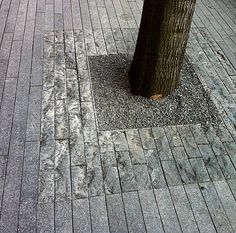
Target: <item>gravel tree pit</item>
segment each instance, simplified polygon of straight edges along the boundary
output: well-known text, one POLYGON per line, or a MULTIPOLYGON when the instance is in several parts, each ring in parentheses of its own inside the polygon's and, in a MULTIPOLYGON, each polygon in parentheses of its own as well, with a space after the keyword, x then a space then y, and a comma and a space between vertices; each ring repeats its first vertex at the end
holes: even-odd
POLYGON ((100 56, 89 56, 89 62, 92 84, 92 88, 95 101, 95 105, 99 128, 99 130, 109 130, 135 128, 143 128, 169 125, 192 124, 202 123, 203 125, 216 124, 220 122, 217 109, 207 93, 204 89, 189 61, 185 59, 181 73, 181 79, 179 87, 170 95, 158 101, 147 99, 141 96, 133 96, 130 92, 128 78, 128 72, 132 57, 131 55, 104 55, 100 56))

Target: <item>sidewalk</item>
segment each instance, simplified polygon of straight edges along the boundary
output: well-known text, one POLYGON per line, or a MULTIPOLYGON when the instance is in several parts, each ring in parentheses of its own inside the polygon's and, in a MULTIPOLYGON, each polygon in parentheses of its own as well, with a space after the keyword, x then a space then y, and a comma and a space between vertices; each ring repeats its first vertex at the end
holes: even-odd
POLYGON ((206 130, 199 124, 105 131, 99 130, 88 61, 88 56, 134 53, 143 0, 0 0, 0 233, 54 232, 75 233, 143 233, 214 232, 231 233, 236 232, 236 51, 236 2, 232 0, 198 0, 187 50, 187 55, 204 87, 209 93, 220 114, 222 121, 217 130, 211 127, 206 130))

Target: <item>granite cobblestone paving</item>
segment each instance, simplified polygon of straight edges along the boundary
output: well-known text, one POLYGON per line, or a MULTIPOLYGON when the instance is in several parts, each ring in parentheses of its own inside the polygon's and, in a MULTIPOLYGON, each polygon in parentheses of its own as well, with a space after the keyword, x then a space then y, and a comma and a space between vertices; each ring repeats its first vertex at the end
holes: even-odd
POLYGON ((97 233, 173 233, 180 232, 219 233, 236 232, 236 110, 236 7, 234 0, 198 0, 189 38, 186 54, 203 86, 207 91, 218 110, 221 121, 218 125, 205 124, 169 125, 155 127, 105 131, 99 128, 88 59, 91 56, 102 56, 110 54, 133 54, 135 47, 141 15, 143 0, 58 0, 0 0, 0 233, 30 232, 97 233))

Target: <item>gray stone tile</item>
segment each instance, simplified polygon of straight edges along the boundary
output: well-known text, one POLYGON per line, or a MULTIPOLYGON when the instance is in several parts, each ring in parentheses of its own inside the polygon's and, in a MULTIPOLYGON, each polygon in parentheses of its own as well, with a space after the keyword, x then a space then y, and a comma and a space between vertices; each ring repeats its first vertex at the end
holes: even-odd
POLYGON ((31 84, 32 86, 37 85, 42 85, 43 71, 43 34, 41 33, 42 34, 35 35, 34 40, 33 54, 32 65, 32 71, 31 84))
POLYGON ((123 54, 123 53, 127 53, 127 51, 123 36, 121 31, 120 28, 113 28, 112 31, 113 29, 113 34, 117 49, 118 53, 123 54))
POLYGON ((192 167, 194 173, 196 177, 196 181, 200 183, 210 181, 210 179, 203 160, 202 158, 193 158, 189 160, 190 163, 192 167))
POLYGON ((117 50, 115 42, 113 37, 112 30, 110 28, 107 28, 103 29, 105 44, 106 42, 107 53, 110 54, 117 54, 117 50))
POLYGON ((236 166, 236 152, 235 154, 236 148, 236 143, 234 142, 226 142, 228 143, 224 143, 224 145, 228 153, 231 160, 234 165, 235 168, 236 166))
POLYGON ((71 168, 72 186, 72 195, 74 200, 88 197, 88 189, 87 170, 86 165, 79 165, 81 166, 76 166, 71 168))
POLYGON ((160 127, 153 127, 152 130, 154 137, 156 145, 157 150, 159 154, 161 160, 169 160, 173 159, 173 155, 172 155, 170 147, 166 136, 165 133, 164 129, 160 127))
POLYGON ((89 30, 84 30, 85 46, 87 54, 88 55, 95 55, 96 53, 96 48, 93 36, 93 34, 92 30, 88 29, 89 30))
POLYGON ((42 93, 42 87, 31 87, 30 92, 29 102, 28 113, 27 126, 26 137, 26 141, 39 141, 40 139, 40 133, 41 127, 40 129, 41 123, 40 125, 41 119, 41 113, 42 93))
POLYGON ((120 232, 124 233, 128 233, 127 225, 125 215, 123 202, 122 198, 120 194, 113 194, 115 195, 110 195, 106 197, 107 205, 108 215, 110 230, 111 233, 120 233, 120 232))
POLYGON ((6 172, 7 158, 6 156, 0 156, 0 209, 1 211, 2 201, 4 188, 5 176, 6 172))
POLYGON ((128 193, 123 193, 123 198, 125 209, 127 223, 128 227, 128 231, 131 233, 137 233, 135 232, 143 233, 145 232, 146 233, 146 229, 144 221, 140 204, 138 194, 137 192, 126 192, 128 193))
POLYGON ((129 150, 127 142, 125 135, 125 133, 121 131, 114 131, 113 133, 112 131, 112 135, 114 146, 116 151, 127 151, 129 150))
POLYGON ((67 104, 66 100, 57 100, 55 103, 55 138, 58 139, 68 139, 69 137, 69 130, 68 119, 67 108, 67 104))
POLYGON ((88 199, 79 199, 73 201, 73 224, 74 232, 82 232, 91 233, 91 225, 90 214, 89 203, 88 199))
POLYGON ((143 148, 146 149, 155 149, 156 147, 152 132, 152 130, 150 129, 139 129, 141 139, 143 148))
POLYGON ((100 131, 98 134, 99 143, 100 147, 100 151, 103 153, 104 152, 113 152, 114 150, 114 149, 111 133, 110 131, 100 131))
POLYGON ((204 161, 204 163, 206 167, 210 177, 213 180, 218 180, 223 179, 223 175, 216 158, 215 157, 213 152, 210 146, 208 145, 200 145, 199 148, 200 151, 204 161))
POLYGON ((221 123, 223 124, 220 124, 216 131, 217 136, 219 137, 222 142, 229 142, 233 141, 233 139, 225 124, 221 123))
POLYGON ((150 177, 147 169, 147 165, 139 164, 141 165, 133 165, 134 172, 137 184, 139 190, 144 190, 153 188, 152 187, 150 177))
POLYGON ((74 39, 74 35, 72 30, 68 30, 64 32, 65 49, 65 52, 69 53, 73 53, 75 52, 74 39))
POLYGON ((153 190, 146 190, 144 191, 139 191, 139 195, 142 211, 146 228, 147 233, 153 233, 157 232, 160 233, 164 233, 164 231, 161 219, 159 213, 158 207, 157 206, 156 201, 153 190))
POLYGON ((109 228, 108 221, 106 204, 104 195, 99 197, 92 197, 90 200, 90 208, 91 218, 92 232, 100 232, 109 233, 109 228))
POLYGON ((236 220, 235 216, 236 210, 236 202, 226 181, 217 181, 219 182, 214 182, 214 185, 216 189, 218 195, 220 199, 226 213, 232 227, 233 231, 236 231, 236 220))
POLYGON ((22 40, 23 38, 24 32, 25 22, 27 10, 27 4, 23 3, 22 2, 19 6, 17 19, 16 22, 14 33, 14 40, 22 40))
POLYGON ((56 202, 55 203, 55 232, 59 232, 63 233, 66 232, 71 233, 73 232, 72 221, 72 206, 71 201, 58 201, 56 202))
POLYGON ((161 188, 166 187, 166 183, 160 160, 158 156, 158 154, 156 150, 145 150, 145 152, 144 152, 147 162, 147 166, 148 172, 151 178, 153 188, 161 188))
POLYGON ((231 179, 233 180, 229 180, 227 181, 233 195, 236 201, 236 179, 231 179))
POLYGON ((40 232, 46 232, 51 233, 55 232, 54 221, 54 202, 50 202, 46 203, 39 203, 37 207, 37 231, 40 232))
POLYGON ((215 155, 218 156, 222 156, 227 155, 227 153, 225 149, 225 148, 220 140, 220 139, 216 134, 216 133, 213 128, 209 128, 207 132, 206 133, 208 139, 213 151, 214 151, 215 155))
POLYGON ((125 192, 137 190, 137 185, 134 172, 129 155, 129 152, 117 152, 116 154, 118 166, 120 179, 121 184, 122 192, 125 192))
POLYGON ((201 157, 201 156, 198 150, 197 145, 190 129, 189 126, 177 126, 177 128, 179 132, 184 146, 187 153, 190 159, 191 158, 201 157))
POLYGON ((223 156, 221 157, 217 157, 217 160, 222 171, 222 174, 223 172, 225 178, 228 179, 236 178, 236 171, 229 157, 227 156, 223 156))
POLYGON ((164 128, 165 130, 166 135, 170 145, 170 147, 181 146, 182 146, 182 143, 178 132, 176 127, 174 126, 168 126, 164 128))
POLYGON ((103 177, 105 189, 106 194, 110 194, 119 193, 121 192, 120 183, 117 165, 115 154, 115 152, 113 151, 109 151, 101 153, 102 166, 103 172, 103 177))
POLYGON ((71 178, 70 171, 70 166, 69 149, 69 145, 68 140, 61 140, 55 142, 55 170, 54 178, 55 180, 55 200, 58 201, 66 201, 71 198, 71 181, 70 176, 71 178))
POLYGON ((194 183, 196 180, 196 176, 190 164, 185 151, 183 147, 175 147, 171 149, 173 150, 172 151, 176 162, 176 165, 178 169, 180 175, 183 182, 184 183, 186 184, 190 183, 194 183))
POLYGON ((0 54, 1 60, 8 60, 9 58, 11 47, 13 37, 13 33, 4 33, 3 36, 0 48, 0 54))
POLYGON ((181 178, 178 171, 176 164, 176 162, 174 161, 162 161, 162 164, 164 172, 167 182, 168 186, 171 186, 178 185, 182 184, 181 178))
POLYGON ((178 232, 182 232, 173 204, 171 198, 169 191, 166 187, 165 189, 162 189, 154 190, 156 199, 160 214, 163 224, 164 229, 166 233, 178 232))
POLYGON ((138 151, 142 150, 142 145, 141 140, 139 135, 139 131, 136 129, 128 129, 130 130, 126 130, 125 132, 129 148, 132 151, 138 151))
POLYGON ((189 184, 191 185, 186 185, 185 188, 191 207, 194 214, 194 216, 200 232, 202 233, 207 232, 212 233, 216 233, 216 231, 207 207, 204 200, 200 190, 197 184, 189 184))
POLYGON ((87 177, 88 181, 89 195, 90 197, 95 196, 103 195, 104 193, 104 186, 103 181, 101 164, 99 148, 97 143, 86 143, 85 148, 85 153, 87 165, 87 177))
POLYGON ((203 183, 205 184, 201 184, 200 189, 201 187, 202 193, 203 195, 207 205, 213 221, 216 227, 218 233, 219 232, 233 232, 233 230, 228 219, 224 209, 218 196, 213 184, 211 183, 203 183))
POLYGON ((90 81, 81 81, 79 85, 80 87, 80 93, 81 101, 87 102, 92 101, 91 86, 91 85, 90 81))
POLYGON ((197 233, 199 232, 195 220, 190 204, 184 190, 183 186, 177 186, 173 187, 170 187, 170 191, 171 195, 180 223, 181 227, 183 232, 187 232, 191 233, 195 232, 197 233))
POLYGON ((75 41, 75 46, 76 54, 77 56, 82 55, 83 55, 87 52, 85 52, 85 48, 84 35, 82 30, 76 30, 74 31, 75 41))
POLYGON ((141 164, 145 164, 147 163, 145 158, 143 150, 130 150, 130 157, 133 165, 141 164))
POLYGON ((202 124, 199 124, 195 125, 190 125, 190 128, 192 132, 194 137, 197 144, 208 144, 208 141, 204 133, 204 131, 201 125, 202 124))
POLYGON ((17 81, 16 79, 6 79, 5 84, 2 101, 1 103, 0 120, 0 155, 7 155, 8 153, 10 141, 12 122, 13 114, 15 101, 15 97, 17 81))
POLYGON ((107 52, 105 43, 102 30, 100 29, 94 29, 94 36, 95 44, 97 52, 97 54, 102 55, 108 54, 107 53, 107 52))

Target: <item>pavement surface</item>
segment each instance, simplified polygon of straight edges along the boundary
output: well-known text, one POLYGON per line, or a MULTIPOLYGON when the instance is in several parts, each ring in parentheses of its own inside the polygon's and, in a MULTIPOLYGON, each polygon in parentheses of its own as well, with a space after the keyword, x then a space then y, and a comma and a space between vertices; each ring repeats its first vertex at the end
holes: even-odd
POLYGON ((187 51, 187 55, 204 87, 209 92, 223 122, 215 129, 211 127, 205 128, 198 124, 120 130, 98 131, 96 112, 94 106, 88 56, 133 53, 142 9, 142 0, 0 0, 0 218, 0 233, 32 232, 95 233, 176 233, 180 232, 223 233, 236 232, 236 110, 236 2, 232 0, 198 0, 187 51))

